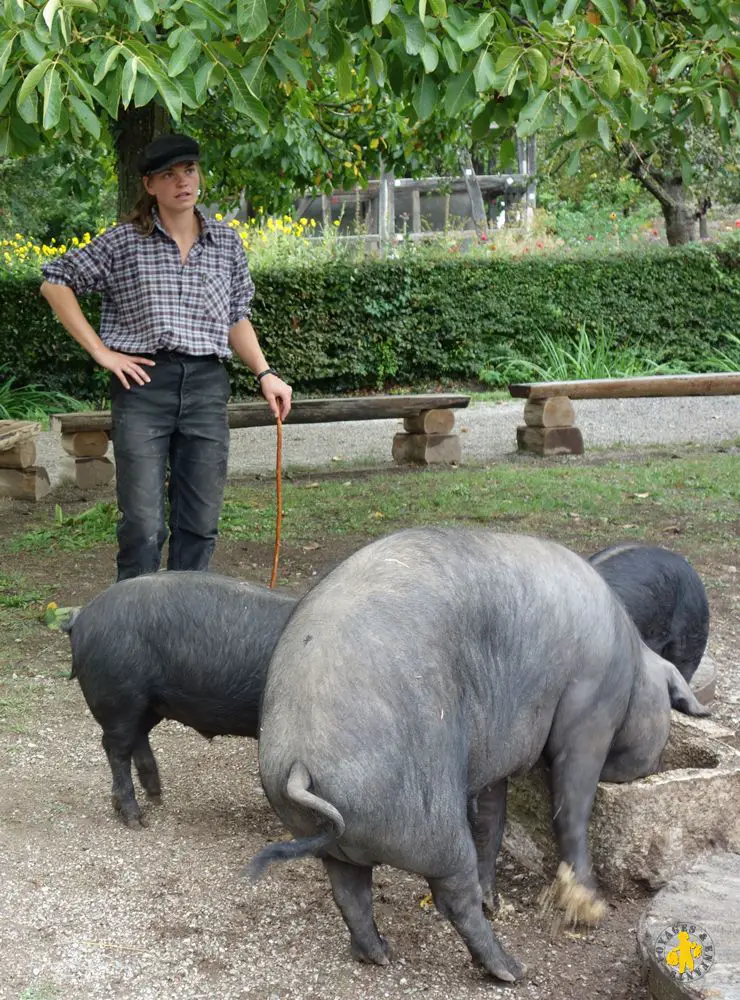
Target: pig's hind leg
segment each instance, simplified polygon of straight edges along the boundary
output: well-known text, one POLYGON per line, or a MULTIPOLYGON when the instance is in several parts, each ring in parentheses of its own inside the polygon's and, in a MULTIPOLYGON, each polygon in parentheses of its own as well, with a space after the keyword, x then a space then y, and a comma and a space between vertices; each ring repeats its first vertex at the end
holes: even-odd
POLYGON ((111 799, 113 807, 120 815, 124 823, 129 827, 135 828, 144 825, 141 811, 135 796, 131 770, 132 755, 140 739, 140 718, 137 714, 132 713, 117 718, 114 725, 103 726, 102 744, 107 755, 112 775, 112 786, 111 799))
POLYGON ((588 826, 600 776, 607 756, 614 730, 609 721, 592 714, 575 719, 562 704, 546 746, 546 757, 550 764, 553 827, 562 862, 559 868, 555 886, 549 891, 550 901, 565 911, 566 919, 571 922, 595 923, 602 917, 605 911, 604 902, 598 898, 596 881, 592 871, 588 839, 588 826))
POLYGON ((350 931, 351 939, 351 946, 354 957, 361 961, 383 965, 389 964, 389 951, 386 941, 379 933, 373 917, 372 906, 372 867, 358 866, 343 862, 331 857, 324 857, 323 863, 331 882, 334 898, 350 931))
POLYGON ((496 864, 504 833, 506 814, 507 781, 505 779, 485 787, 469 804, 468 817, 476 850, 479 882, 483 896, 483 904, 486 912, 493 913, 498 909, 498 897, 496 889, 496 864))
POLYGON ((465 868, 451 875, 440 878, 428 877, 428 881, 436 907, 453 925, 465 942, 475 962, 479 963, 489 974, 502 981, 513 982, 523 977, 525 970, 516 959, 505 951, 493 933, 491 926, 483 913, 483 897, 479 880, 478 868, 472 837, 469 836, 470 847, 465 868))
POLYGON ((149 711, 141 724, 138 736, 133 748, 133 759, 140 782, 150 800, 159 801, 161 796, 161 783, 157 763, 150 745, 148 735, 151 730, 162 718, 156 713, 149 711))

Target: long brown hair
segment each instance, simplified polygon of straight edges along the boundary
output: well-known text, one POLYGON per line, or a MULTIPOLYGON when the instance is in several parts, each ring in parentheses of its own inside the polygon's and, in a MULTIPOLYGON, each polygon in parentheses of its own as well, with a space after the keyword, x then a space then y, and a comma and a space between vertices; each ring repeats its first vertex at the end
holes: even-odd
MULTIPOLYGON (((154 227, 153 209, 157 204, 156 197, 147 191, 142 178, 140 195, 132 211, 121 220, 130 223, 139 234, 146 236, 150 234, 154 227)), ((200 198, 205 194, 205 178, 200 166, 196 164, 199 178, 200 198)))

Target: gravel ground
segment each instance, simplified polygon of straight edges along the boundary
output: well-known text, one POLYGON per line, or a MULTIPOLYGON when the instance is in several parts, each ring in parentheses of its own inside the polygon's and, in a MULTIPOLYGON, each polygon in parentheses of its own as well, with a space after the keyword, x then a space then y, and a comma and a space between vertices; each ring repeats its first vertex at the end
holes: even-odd
MULTIPOLYGON (((740 436, 740 396, 651 399, 588 400, 575 402, 577 425, 581 428, 586 448, 663 443, 716 443, 740 436)), ((285 467, 320 468, 339 462, 380 464, 389 462, 393 433, 404 428, 400 419, 285 426, 283 452, 285 467)), ((522 423, 522 401, 500 403, 479 403, 457 413, 456 425, 463 438, 463 460, 479 462, 496 461, 516 449, 516 426, 522 423)), ((275 436, 273 427, 232 430, 229 472, 233 476, 265 472, 274 468, 275 436)), ((53 485, 59 481, 59 461, 63 457, 58 434, 46 431, 40 435, 37 443, 38 465, 45 467, 53 485)))
MULTIPOLYGON (((386 969, 358 965, 350 958, 347 934, 318 861, 276 867, 254 888, 239 877, 244 864, 267 842, 285 835, 260 790, 255 743, 236 739, 205 740, 175 723, 164 723, 151 734, 165 789, 164 806, 148 809, 149 829, 127 831, 113 815, 107 793, 111 776, 100 745, 100 731, 85 706, 78 686, 60 678, 71 662, 66 636, 38 632, 17 690, 31 703, 32 729, 4 733, 0 743, 0 1000, 399 1000, 478 1000, 490 996, 534 1000, 645 1000, 635 956, 634 930, 646 899, 623 900, 591 934, 562 934, 551 940, 535 900, 545 881, 502 857, 500 885, 505 904, 493 926, 505 945, 529 967, 527 979, 513 988, 498 985, 474 970, 461 939, 435 911, 419 906, 427 887, 419 878, 385 868, 377 869, 374 892, 377 921, 394 949, 394 962, 386 969)), ((689 399, 586 401, 575 405, 587 448, 658 443, 720 442, 740 436, 739 397, 689 399)), ((339 462, 389 463, 391 436, 402 424, 393 420, 286 427, 285 465, 316 468, 339 462)), ((720 668, 715 719, 735 729, 740 728, 737 542, 727 548, 727 566, 720 566, 724 613, 714 618, 709 650, 720 668)), ((522 403, 479 404, 457 414, 465 459, 484 462, 502 459, 513 451, 522 403)), ((233 476, 271 471, 274 459, 273 429, 234 431, 230 471, 233 476)), ((38 460, 56 484, 61 451, 57 434, 41 435, 38 460)))

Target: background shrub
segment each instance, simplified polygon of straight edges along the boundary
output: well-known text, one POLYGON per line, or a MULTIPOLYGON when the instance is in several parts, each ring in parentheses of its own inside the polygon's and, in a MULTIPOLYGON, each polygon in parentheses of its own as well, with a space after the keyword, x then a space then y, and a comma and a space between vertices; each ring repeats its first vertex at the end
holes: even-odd
MULTIPOLYGON (((373 390, 395 383, 473 379, 505 352, 538 361, 542 334, 571 342, 579 330, 614 330, 614 341, 660 363, 682 362, 700 371, 703 358, 727 348, 726 336, 740 328, 740 239, 717 244, 694 244, 676 249, 510 257, 402 253, 395 259, 354 262, 339 259, 314 263, 307 259, 283 266, 255 267, 254 322, 269 361, 301 391, 373 390)), ((107 397, 107 374, 100 371, 59 325, 38 292, 39 278, 0 274, 0 314, 4 318, 0 365, 7 364, 17 383, 30 382, 95 402, 107 397)), ((239 364, 231 364, 234 395, 254 392, 252 376, 239 364)), ((99 303, 91 296, 82 304, 94 327, 98 324, 99 303)))

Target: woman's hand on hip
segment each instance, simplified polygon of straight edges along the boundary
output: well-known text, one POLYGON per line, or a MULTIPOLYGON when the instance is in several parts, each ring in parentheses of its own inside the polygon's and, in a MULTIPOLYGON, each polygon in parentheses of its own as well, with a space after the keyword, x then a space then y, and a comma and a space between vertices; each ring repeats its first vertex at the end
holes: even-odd
POLYGON ((155 362, 150 359, 129 355, 105 347, 104 351, 98 352, 94 355, 94 360, 100 365, 116 375, 126 390, 130 388, 129 380, 137 384, 142 385, 151 381, 149 376, 143 366, 154 366, 155 362))
POLYGON ((275 416, 285 420, 291 410, 292 392, 292 387, 275 375, 264 375, 260 382, 261 391, 275 416))

